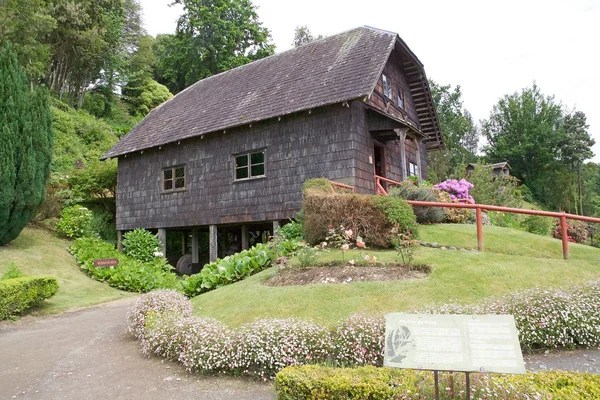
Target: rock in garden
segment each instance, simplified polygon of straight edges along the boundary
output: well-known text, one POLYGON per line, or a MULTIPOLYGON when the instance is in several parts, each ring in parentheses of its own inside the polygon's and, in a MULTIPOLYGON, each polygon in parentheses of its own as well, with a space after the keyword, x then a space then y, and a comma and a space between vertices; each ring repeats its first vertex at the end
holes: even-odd
POLYGON ((435 242, 432 242, 430 245, 430 247, 435 248, 439 247, 437 246, 439 245, 435 242))
POLYGON ((457 250, 457 248, 453 246, 451 246, 447 249, 452 250, 457 250))
POLYGON ((442 245, 441 250, 447 250, 447 248, 443 246, 442 245))

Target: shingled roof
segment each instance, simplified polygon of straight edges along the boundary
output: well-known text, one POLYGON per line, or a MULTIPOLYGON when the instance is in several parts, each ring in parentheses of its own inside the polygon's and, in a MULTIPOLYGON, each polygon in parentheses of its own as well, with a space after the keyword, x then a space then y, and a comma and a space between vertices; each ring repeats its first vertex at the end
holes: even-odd
MULTIPOLYGON (((196 83, 153 110, 111 149, 102 158, 109 158, 201 135, 321 106, 362 98, 371 94, 391 52, 397 44, 410 54, 411 66, 422 72, 422 65, 396 34, 368 27, 360 27, 295 48, 204 79, 196 83)), ((439 125, 433 109, 435 126, 439 137, 439 125)))

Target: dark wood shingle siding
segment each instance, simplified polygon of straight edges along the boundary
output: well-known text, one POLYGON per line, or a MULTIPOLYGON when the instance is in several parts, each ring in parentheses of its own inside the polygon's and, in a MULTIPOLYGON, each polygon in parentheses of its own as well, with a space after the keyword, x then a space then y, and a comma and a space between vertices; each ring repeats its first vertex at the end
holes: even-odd
POLYGON ((353 185, 356 149, 352 139, 352 122, 351 109, 340 104, 314 110, 311 114, 304 112, 292 115, 279 121, 275 119, 229 131, 225 134, 220 133, 184 140, 177 144, 172 144, 119 158, 117 205, 117 229, 126 230, 138 227, 148 228, 194 226, 252 221, 279 220, 294 217, 301 207, 303 182, 308 178, 323 177, 353 185), (266 177, 242 181, 233 181, 233 154, 265 148, 266 177), (185 164, 187 189, 181 192, 161 193, 161 172, 164 167, 185 164))

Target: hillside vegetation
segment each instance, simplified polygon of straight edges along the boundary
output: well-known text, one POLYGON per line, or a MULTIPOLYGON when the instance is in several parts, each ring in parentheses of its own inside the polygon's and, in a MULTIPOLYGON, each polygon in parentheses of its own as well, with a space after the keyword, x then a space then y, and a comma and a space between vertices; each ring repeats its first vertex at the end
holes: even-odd
MULTIPOLYGON (((276 287, 264 286, 263 282, 276 272, 276 268, 269 269, 242 281, 193 298, 196 314, 215 318, 230 325, 235 326, 263 317, 297 317, 316 320, 331 326, 340 320, 356 312, 380 313, 421 309, 434 304, 455 303, 475 303, 494 297, 533 287, 562 287, 600 278, 600 250, 584 245, 570 244, 570 260, 562 260, 561 241, 507 228, 485 226, 484 231, 486 252, 454 251, 419 247, 416 252, 415 263, 431 265, 433 271, 425 279, 384 282, 363 282, 359 283, 276 287)), ((476 247, 475 226, 444 224, 421 227, 421 239, 447 245, 476 247)), ((392 251, 367 251, 361 252, 377 256, 379 261, 393 261, 398 256, 392 251)), ((341 260, 341 253, 335 249, 324 255, 320 261, 341 260)), ((345 259, 360 257, 359 251, 348 251, 345 259)))
POLYGON ((55 314, 71 309, 93 305, 130 296, 128 292, 123 292, 91 279, 82 272, 67 249, 71 245, 69 241, 60 239, 44 230, 32 228, 25 228, 17 239, 7 245, 0 247, 0 276, 4 272, 10 263, 14 262, 26 276, 40 275, 56 277, 59 283, 59 289, 56 295, 43 303, 39 308, 32 310, 32 314, 37 315, 55 314))

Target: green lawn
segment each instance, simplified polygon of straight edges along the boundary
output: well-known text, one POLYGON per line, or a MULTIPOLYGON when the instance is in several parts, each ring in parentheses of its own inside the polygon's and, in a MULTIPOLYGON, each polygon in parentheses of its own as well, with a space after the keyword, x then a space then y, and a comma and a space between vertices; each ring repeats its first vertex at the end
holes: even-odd
POLYGON ((17 239, 5 246, 0 246, 0 275, 2 274, 10 262, 15 262, 25 275, 45 275, 57 277, 60 287, 58 293, 29 313, 35 315, 56 314, 70 309, 88 306, 133 295, 107 286, 86 276, 77 265, 75 260, 68 251, 69 241, 61 239, 42 229, 26 228, 17 239))
MULTIPOLYGON (((419 247, 416 253, 416 262, 432 265, 432 272, 426 279, 406 281, 353 283, 345 285, 318 285, 275 287, 263 286, 263 281, 276 272, 275 268, 268 269, 245 280, 201 295, 193 299, 196 315, 213 317, 234 327, 261 317, 297 317, 314 320, 330 325, 355 312, 383 312, 401 311, 449 302, 472 303, 493 297, 536 286, 551 287, 566 286, 594 279, 600 278, 600 250, 587 246, 570 244, 571 258, 567 261, 562 260, 561 244, 559 240, 510 229, 485 226, 484 231, 485 252, 479 253, 435 249, 419 247)), ((446 225, 421 226, 420 233, 421 240, 460 247, 476 247, 475 225, 446 225)), ((376 255, 380 261, 393 261, 396 256, 395 252, 367 251, 369 255, 376 255)), ((322 260, 341 259, 341 252, 332 250, 322 260)), ((357 258, 359 252, 351 252, 357 258)))

